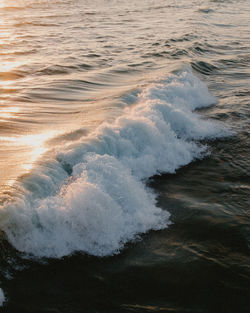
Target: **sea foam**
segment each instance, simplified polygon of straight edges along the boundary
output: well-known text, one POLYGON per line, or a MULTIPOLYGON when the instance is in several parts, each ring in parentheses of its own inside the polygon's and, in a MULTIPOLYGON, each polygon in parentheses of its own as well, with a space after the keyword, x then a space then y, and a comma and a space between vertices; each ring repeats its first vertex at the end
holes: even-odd
POLYGON ((0 289, 0 306, 2 306, 5 301, 5 297, 3 292, 1 288, 0 289))
POLYGON ((39 168, 33 170, 28 180, 22 184, 23 192, 17 200, 2 207, 0 213, 0 227, 6 234, 9 241, 19 250, 38 257, 60 257, 80 251, 97 256, 111 255, 119 252, 127 242, 136 239, 139 235, 152 229, 159 230, 167 227, 170 222, 168 212, 156 206, 156 196, 144 183, 146 179, 155 174, 164 172, 173 173, 179 168, 197 158, 202 158, 207 152, 207 147, 199 143, 199 139, 225 137, 228 132, 222 125, 214 121, 204 119, 193 110, 216 103, 216 99, 210 94, 205 84, 192 74, 190 70, 186 70, 176 75, 172 75, 149 86, 138 97, 138 103, 132 107, 125 109, 124 113, 111 124, 104 123, 90 135, 63 151, 58 152, 56 160, 52 160, 46 171, 39 168))

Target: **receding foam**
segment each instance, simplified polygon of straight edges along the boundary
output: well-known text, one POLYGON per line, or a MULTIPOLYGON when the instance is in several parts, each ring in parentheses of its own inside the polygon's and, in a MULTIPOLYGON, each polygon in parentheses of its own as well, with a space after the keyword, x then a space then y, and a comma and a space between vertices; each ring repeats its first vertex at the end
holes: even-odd
POLYGON ((197 141, 201 139, 222 137, 228 134, 224 126, 214 121, 206 120, 193 111, 197 108, 205 107, 217 102, 210 94, 205 84, 192 74, 189 69, 177 75, 173 75, 150 86, 139 95, 137 104, 131 108, 125 109, 124 113, 111 124, 102 124, 94 133, 63 151, 59 151, 56 159, 50 161, 46 171, 38 167, 33 172, 28 181, 22 183, 23 192, 17 200, 2 207, 0 211, 0 227, 6 234, 10 242, 19 250, 38 257, 60 257, 80 251, 97 256, 104 256, 118 253, 125 244, 151 229, 158 230, 165 228, 169 225, 169 213, 156 206, 156 195, 142 183, 152 175, 164 172, 173 173, 180 167, 187 164, 196 158, 202 158, 207 152, 207 147, 197 141))

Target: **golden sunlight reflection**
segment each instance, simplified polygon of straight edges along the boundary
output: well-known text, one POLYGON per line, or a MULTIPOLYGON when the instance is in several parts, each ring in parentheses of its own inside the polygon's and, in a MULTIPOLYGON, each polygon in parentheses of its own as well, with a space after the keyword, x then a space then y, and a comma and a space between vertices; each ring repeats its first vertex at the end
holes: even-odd
POLYGON ((16 0, 12 1, 14 0, 0 0, 0 8, 4 8, 7 7, 12 6, 18 1, 16 0))
MULTIPOLYGON (((15 81, 11 80, 1 80, 1 70, 0 72, 0 88, 2 89, 6 87, 8 88, 9 87, 14 85, 15 83, 15 81)), ((3 98, 2 94, 1 97, 3 98)))
POLYGON ((0 72, 4 72, 13 70, 14 69, 23 64, 22 62, 14 61, 11 59, 5 61, 1 60, 0 67, 0 72))
POLYGON ((45 133, 30 135, 23 136, 9 137, 0 137, 0 141, 7 143, 11 143, 12 147, 14 144, 14 146, 22 148, 27 148, 27 162, 26 162, 22 164, 22 168, 26 170, 27 171, 31 170, 34 164, 40 156, 46 152, 49 148, 46 144, 47 141, 54 136, 56 132, 54 131, 50 131, 45 133))
POLYGON ((15 113, 17 113, 21 110, 17 107, 7 107, 5 108, 0 108, 0 118, 11 118, 15 117, 15 113))

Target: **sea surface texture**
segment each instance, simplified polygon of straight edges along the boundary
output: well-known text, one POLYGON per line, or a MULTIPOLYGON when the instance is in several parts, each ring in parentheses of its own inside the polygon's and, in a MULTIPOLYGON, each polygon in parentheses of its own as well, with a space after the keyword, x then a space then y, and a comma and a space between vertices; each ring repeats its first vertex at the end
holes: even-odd
POLYGON ((250 4, 248 0, 157 0, 48 0, 0 0, 0 307, 0 312, 27 313, 133 313, 167 312, 216 313, 246 313, 250 311, 250 125, 250 4))

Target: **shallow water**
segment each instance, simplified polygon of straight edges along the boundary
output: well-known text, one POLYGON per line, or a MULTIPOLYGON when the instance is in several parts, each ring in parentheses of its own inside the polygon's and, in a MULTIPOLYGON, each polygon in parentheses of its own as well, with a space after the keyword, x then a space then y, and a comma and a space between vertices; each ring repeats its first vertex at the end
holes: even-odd
POLYGON ((7 312, 149 312, 248 312, 250 287, 249 263, 250 259, 249 196, 249 121, 250 45, 249 24, 250 10, 247 1, 106 1, 60 0, 42 1, 0 1, 0 133, 1 206, 0 210, 1 246, 1 273, 0 286, 4 291, 6 301, 3 310, 7 312))

